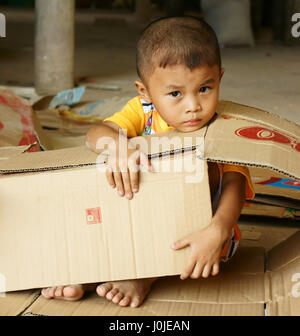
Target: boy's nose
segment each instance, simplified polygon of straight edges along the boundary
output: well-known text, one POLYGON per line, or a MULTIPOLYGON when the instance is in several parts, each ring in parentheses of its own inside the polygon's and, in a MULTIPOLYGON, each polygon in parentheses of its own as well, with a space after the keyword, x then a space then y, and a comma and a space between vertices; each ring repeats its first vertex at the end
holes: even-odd
POLYGON ((190 99, 187 101, 186 110, 187 114, 189 112, 200 112, 202 110, 200 102, 196 99, 190 99))

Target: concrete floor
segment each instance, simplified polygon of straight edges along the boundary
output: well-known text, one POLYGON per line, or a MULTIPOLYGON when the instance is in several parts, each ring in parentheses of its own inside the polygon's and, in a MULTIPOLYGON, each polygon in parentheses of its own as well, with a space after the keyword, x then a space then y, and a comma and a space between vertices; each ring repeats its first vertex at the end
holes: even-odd
MULTIPOLYGON (((221 88, 220 98, 252 106, 270 111, 294 122, 300 124, 300 47, 289 47, 274 43, 268 38, 251 48, 228 48, 222 49, 223 65, 226 69, 221 88)), ((111 14, 107 16, 105 12, 78 12, 76 18, 75 77, 91 77, 103 84, 112 84, 120 86, 120 91, 88 90, 87 97, 92 100, 102 99, 111 103, 104 105, 103 117, 118 111, 128 99, 137 94, 133 84, 137 77, 135 69, 135 42, 138 35, 143 26, 135 23, 133 15, 129 14, 111 14)), ((14 11, 6 12, 0 8, 0 12, 5 12, 7 20, 7 38, 0 38, 0 85, 33 86, 34 76, 34 13, 29 11, 14 11)), ((263 244, 269 248, 297 230, 293 228, 285 232, 277 231, 275 241, 267 242, 269 235, 264 235, 263 244)), ((71 139, 71 144, 83 144, 83 137, 79 137, 77 142, 71 139)), ((243 228, 247 231, 252 231, 256 229, 249 224, 243 228)), ((256 244, 254 239, 249 239, 249 245, 256 244)), ((258 238, 257 243, 261 244, 258 238)))

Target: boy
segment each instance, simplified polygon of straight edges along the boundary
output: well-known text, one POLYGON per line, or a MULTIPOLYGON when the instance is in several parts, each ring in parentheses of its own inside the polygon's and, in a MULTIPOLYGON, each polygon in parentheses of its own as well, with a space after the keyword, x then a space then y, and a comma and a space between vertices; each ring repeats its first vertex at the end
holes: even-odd
MULTIPOLYGON (((107 181, 120 195, 132 199, 134 193, 138 192, 139 185, 137 168, 139 164, 151 171, 151 164, 143 153, 128 147, 128 138, 170 130, 175 128, 182 132, 193 132, 204 126, 215 116, 218 99, 219 87, 224 70, 221 66, 220 52, 217 39, 211 27, 201 20, 191 17, 175 17, 161 19, 151 23, 143 32, 137 44, 137 71, 140 79, 134 82, 140 96, 131 99, 122 110, 98 125, 91 128, 86 137, 86 144, 97 153, 97 142, 100 138, 107 137, 117 145, 114 152, 110 151, 106 172, 107 181), (120 140, 128 148, 127 154, 119 151, 120 140)), ((190 245, 190 256, 180 279, 206 277, 218 274, 220 260, 228 260, 234 253, 240 239, 240 233, 236 223, 238 219, 245 200, 253 198, 254 194, 247 167, 212 163, 208 163, 210 188, 214 215, 209 226, 177 241, 171 246, 175 251, 190 245)), ((110 282, 98 285, 96 290, 98 294, 119 305, 135 307, 141 305, 150 290, 155 278, 110 282)), ((72 300, 81 298, 87 287, 83 285, 46 288, 41 293, 47 298, 62 298, 72 300)), ((97 287, 90 284, 89 289, 97 287)))

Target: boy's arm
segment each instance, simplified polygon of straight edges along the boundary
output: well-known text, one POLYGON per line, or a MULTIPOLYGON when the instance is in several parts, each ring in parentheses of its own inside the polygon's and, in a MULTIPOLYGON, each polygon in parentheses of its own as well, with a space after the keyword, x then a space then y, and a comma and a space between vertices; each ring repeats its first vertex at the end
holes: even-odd
POLYGON ((101 153, 103 150, 103 148, 99 149, 98 147, 97 149, 97 143, 100 138, 105 137, 109 137, 113 139, 111 140, 118 141, 120 127, 117 124, 110 121, 106 121, 94 126, 87 132, 85 141, 87 146, 93 151, 97 153, 101 153))
POLYGON ((225 236, 229 236, 232 228, 234 224, 238 221, 241 211, 245 202, 245 183, 246 183, 244 175, 237 172, 225 172, 222 178, 222 190, 217 209, 214 218, 217 224, 221 226, 223 230, 225 236))
POLYGON ((109 154, 106 171, 106 177, 108 182, 112 188, 116 188, 118 193, 121 197, 125 195, 127 199, 132 199, 134 193, 138 192, 139 186, 139 174, 138 165, 141 164, 149 170, 151 170, 151 166, 146 155, 138 150, 134 149, 128 148, 128 140, 120 127, 116 123, 109 121, 105 121, 100 124, 92 127, 88 132, 86 136, 86 145, 92 150, 97 153, 101 153, 105 149, 105 145, 107 145, 109 154), (99 141, 102 141, 101 146, 99 146, 99 141))

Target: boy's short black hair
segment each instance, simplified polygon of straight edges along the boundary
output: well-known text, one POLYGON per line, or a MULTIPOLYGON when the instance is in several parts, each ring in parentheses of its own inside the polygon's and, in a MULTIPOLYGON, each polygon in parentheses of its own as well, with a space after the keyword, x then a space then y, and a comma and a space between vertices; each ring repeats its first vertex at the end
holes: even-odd
POLYGON ((215 33, 211 27, 204 21, 198 18, 187 16, 175 17, 162 18, 152 22, 143 30, 141 35, 137 42, 136 55, 136 62, 137 72, 141 80, 145 83, 156 66, 164 68, 169 65, 184 64, 191 70, 197 67, 206 65, 211 66, 217 65, 221 70, 221 60, 219 44, 215 33))

